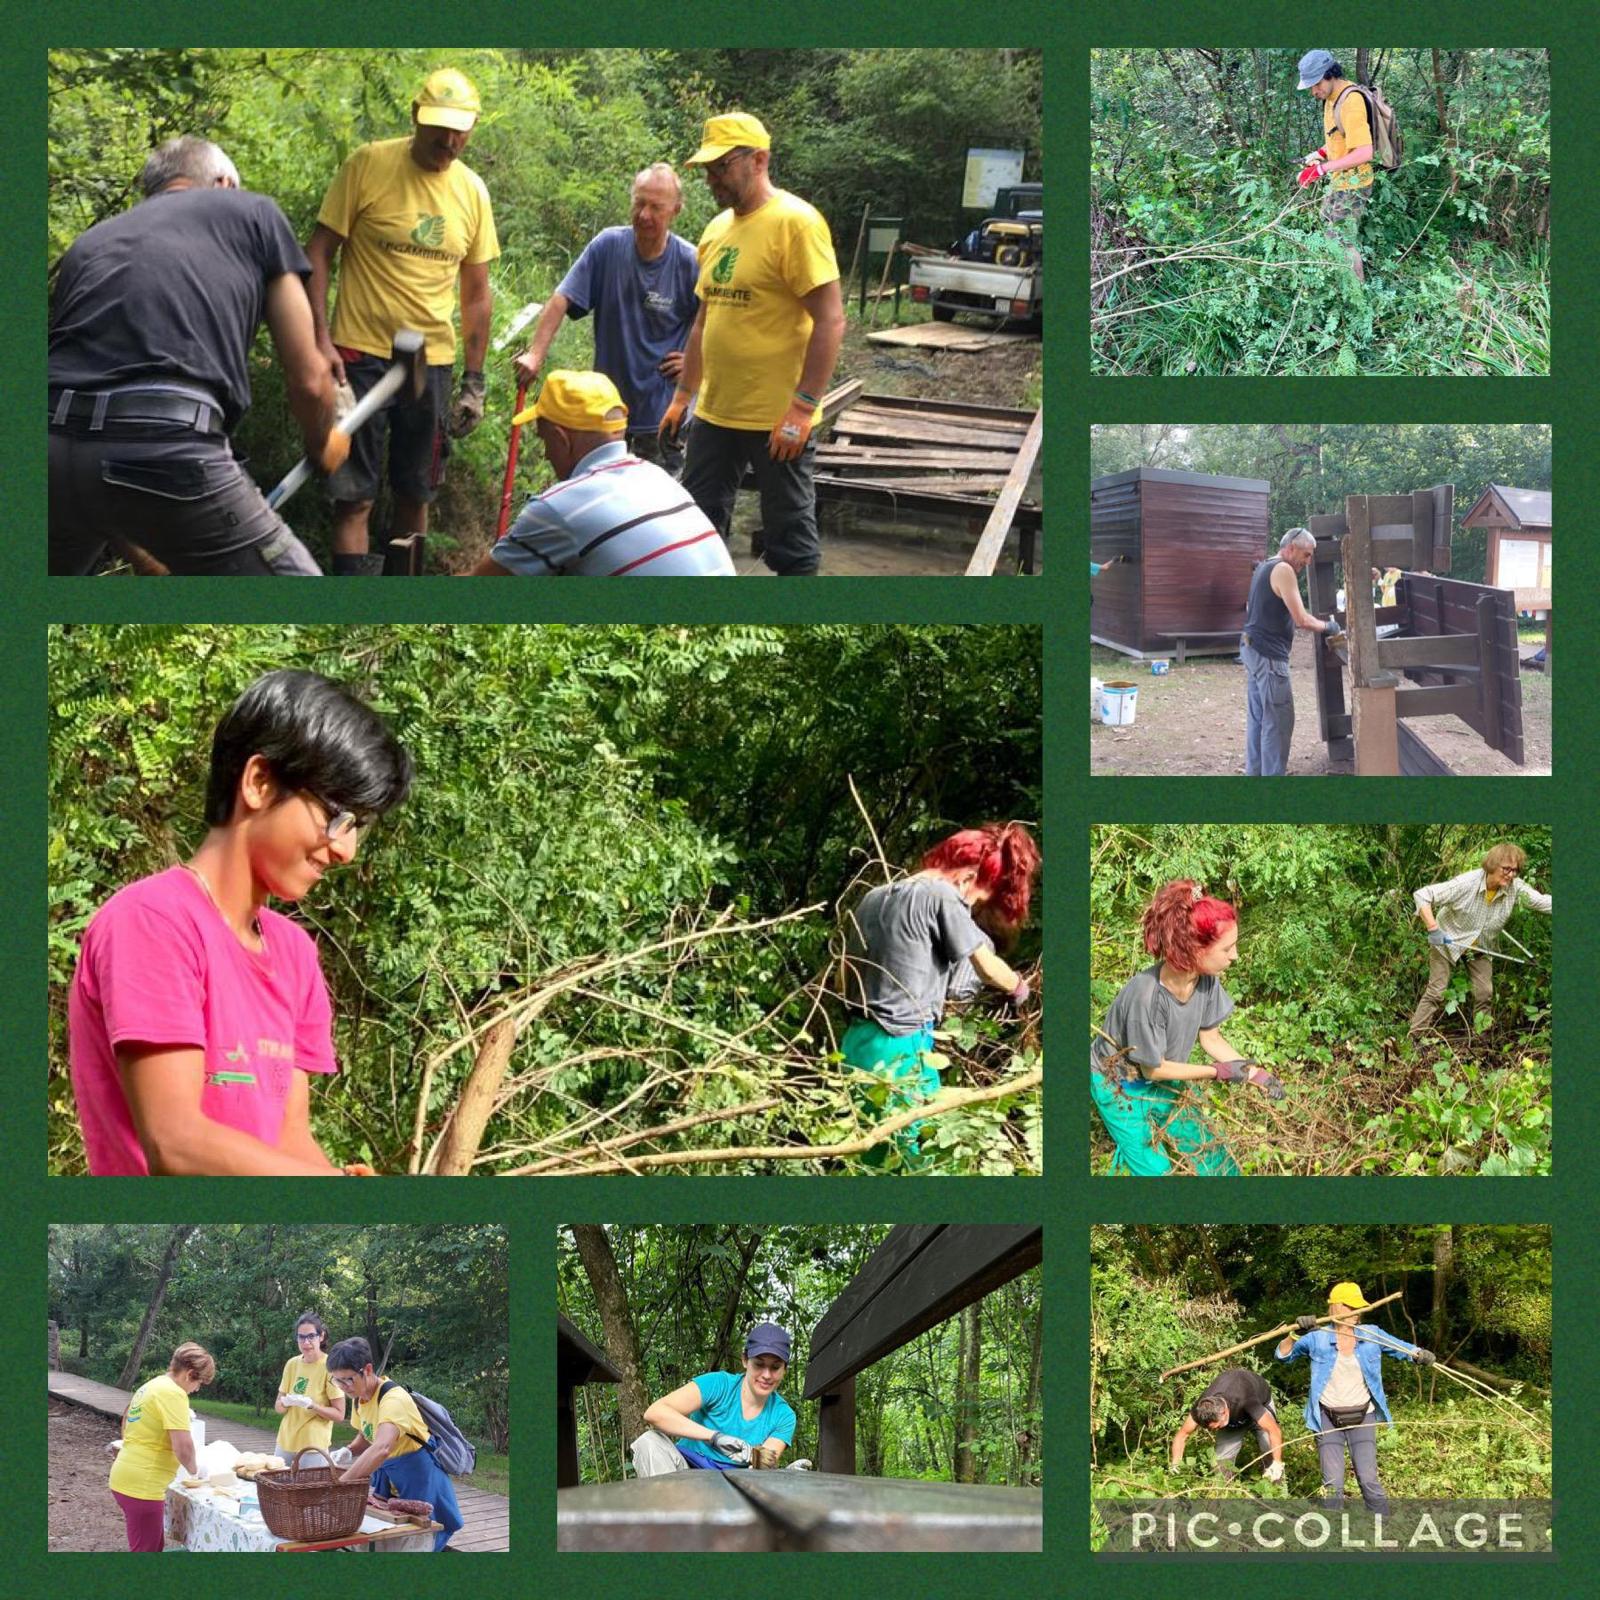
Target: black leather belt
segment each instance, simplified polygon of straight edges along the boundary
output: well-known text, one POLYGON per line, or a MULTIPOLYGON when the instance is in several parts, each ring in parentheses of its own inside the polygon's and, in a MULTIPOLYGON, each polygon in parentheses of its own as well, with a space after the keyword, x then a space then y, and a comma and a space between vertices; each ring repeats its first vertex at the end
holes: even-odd
POLYGON ((77 433, 92 433, 151 424, 178 424, 205 435, 224 434, 221 408, 213 401, 200 396, 168 390, 128 388, 111 391, 52 390, 49 396, 49 424, 77 433))

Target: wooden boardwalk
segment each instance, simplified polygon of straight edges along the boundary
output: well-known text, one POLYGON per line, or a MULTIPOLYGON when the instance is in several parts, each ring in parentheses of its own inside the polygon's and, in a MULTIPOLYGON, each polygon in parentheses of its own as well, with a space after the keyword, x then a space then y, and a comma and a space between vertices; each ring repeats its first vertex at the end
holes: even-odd
MULTIPOLYGON (((464 1524, 446 1549, 465 1553, 502 1552, 510 1550, 509 1499, 469 1487, 457 1479, 455 1489, 464 1524)), ((47 1372, 49 1396, 90 1409, 118 1423, 129 1400, 129 1392, 60 1371, 47 1372)), ((275 1433, 235 1422, 230 1418, 208 1418, 208 1433, 215 1437, 225 1437, 239 1449, 271 1453, 275 1447, 275 1433)), ((203 1417, 207 1416, 203 1401, 192 1408, 203 1417)))

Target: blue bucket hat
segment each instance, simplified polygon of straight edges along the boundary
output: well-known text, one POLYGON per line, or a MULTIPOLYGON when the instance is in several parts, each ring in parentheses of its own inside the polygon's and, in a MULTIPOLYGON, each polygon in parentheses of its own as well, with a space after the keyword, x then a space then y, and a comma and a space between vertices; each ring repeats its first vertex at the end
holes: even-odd
POLYGON ((774 1355, 788 1365, 791 1355, 791 1339, 789 1333, 777 1324, 763 1321, 750 1329, 745 1342, 744 1353, 747 1359, 761 1355, 774 1355))
POLYGON ((1308 52, 1301 57, 1298 63, 1299 82, 1297 87, 1302 90, 1310 88, 1325 78, 1336 63, 1334 56, 1326 49, 1316 49, 1308 52))

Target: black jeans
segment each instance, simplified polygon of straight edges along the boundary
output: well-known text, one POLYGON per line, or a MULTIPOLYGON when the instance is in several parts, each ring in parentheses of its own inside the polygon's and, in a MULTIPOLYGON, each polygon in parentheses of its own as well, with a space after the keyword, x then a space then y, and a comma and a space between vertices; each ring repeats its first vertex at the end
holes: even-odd
POLYGON ((628 430, 625 437, 627 449, 641 459, 659 466, 675 479, 681 480, 684 471, 685 449, 681 439, 671 443, 663 442, 657 429, 641 430, 628 430))
POLYGON ((754 473, 762 510, 765 565, 780 575, 816 575, 822 562, 813 483, 815 444, 809 439, 799 459, 779 462, 770 456, 768 431, 725 428, 697 417, 689 424, 683 486, 726 540, 729 536, 739 483, 747 465, 754 473))
POLYGON ((82 575, 94 572, 109 545, 120 549, 119 540, 142 548, 175 575, 320 576, 316 561, 277 514, 267 507, 264 495, 231 452, 227 437, 157 424, 119 427, 112 423, 96 434, 51 425, 48 437, 48 520, 49 572, 54 575, 82 575))

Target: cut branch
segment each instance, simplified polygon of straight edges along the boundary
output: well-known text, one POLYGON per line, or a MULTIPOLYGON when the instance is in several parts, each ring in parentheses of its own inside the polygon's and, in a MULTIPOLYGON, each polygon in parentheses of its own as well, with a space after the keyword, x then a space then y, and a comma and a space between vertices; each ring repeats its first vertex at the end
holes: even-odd
MULTIPOLYGON (((1159 1381, 1194 1368, 1205 1365, 1282 1335, 1294 1330, 1294 1323, 1286 1323, 1267 1332, 1185 1364, 1167 1370, 1160 1375, 1159 1381)), ((1399 1298, 1403 1291, 1397 1291, 1362 1309, 1370 1310, 1399 1298)), ((1318 1324, 1334 1320, 1330 1315, 1316 1318, 1318 1324)))

